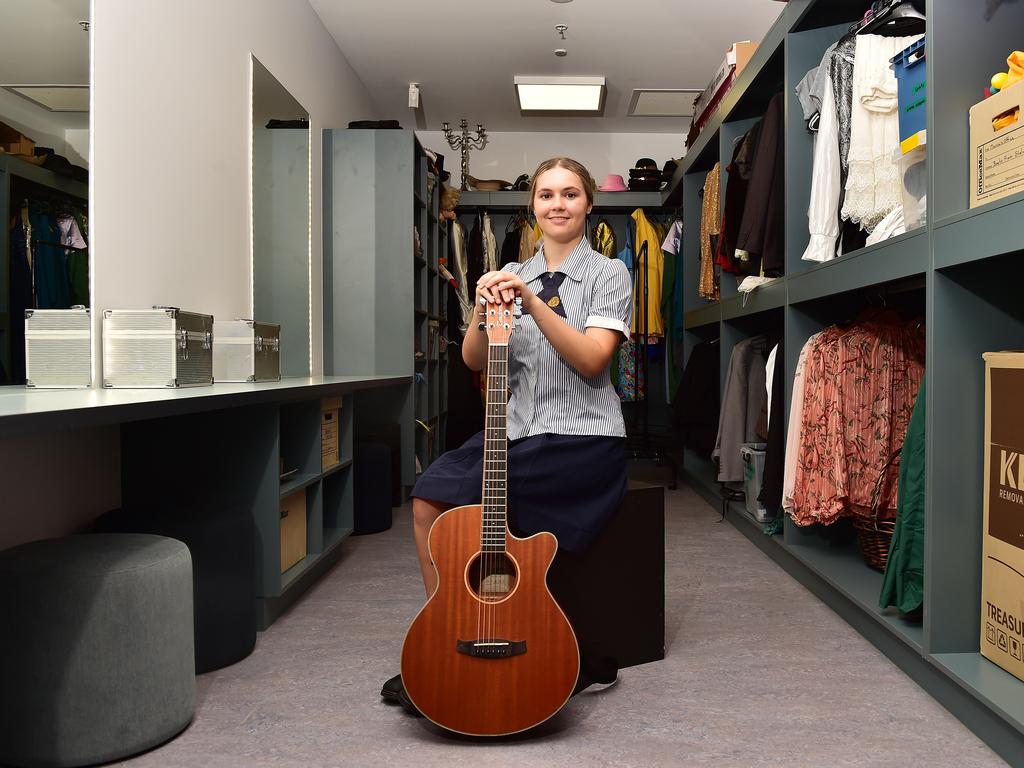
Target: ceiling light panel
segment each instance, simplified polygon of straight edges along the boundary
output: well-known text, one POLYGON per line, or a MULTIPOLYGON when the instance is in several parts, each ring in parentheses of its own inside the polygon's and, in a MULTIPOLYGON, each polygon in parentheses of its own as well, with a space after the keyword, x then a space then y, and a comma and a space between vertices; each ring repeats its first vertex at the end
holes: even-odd
POLYGON ((514 82, 521 112, 600 112, 603 106, 605 91, 605 77, 550 77, 514 76, 514 82))

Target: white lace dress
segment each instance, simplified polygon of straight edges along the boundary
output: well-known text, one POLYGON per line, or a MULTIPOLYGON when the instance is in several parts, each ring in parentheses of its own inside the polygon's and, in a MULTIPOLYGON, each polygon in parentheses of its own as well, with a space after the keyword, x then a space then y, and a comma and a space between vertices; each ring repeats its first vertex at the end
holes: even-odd
POLYGON ((889 64, 890 60, 921 36, 887 37, 875 35, 861 35, 856 38, 856 53, 854 63, 849 167, 841 216, 858 224, 870 233, 883 218, 901 203, 901 183, 896 153, 899 143, 897 92, 896 78, 889 64))

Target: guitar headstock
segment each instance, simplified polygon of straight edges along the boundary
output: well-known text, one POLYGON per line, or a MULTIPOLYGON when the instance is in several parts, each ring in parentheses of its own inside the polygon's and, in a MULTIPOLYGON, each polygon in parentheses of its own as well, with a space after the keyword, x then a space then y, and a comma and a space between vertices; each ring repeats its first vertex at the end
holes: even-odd
POLYGON ((489 344, 507 344, 514 329, 514 306, 513 302, 491 303, 486 303, 481 298, 481 303, 483 307, 483 320, 482 325, 487 334, 489 344))

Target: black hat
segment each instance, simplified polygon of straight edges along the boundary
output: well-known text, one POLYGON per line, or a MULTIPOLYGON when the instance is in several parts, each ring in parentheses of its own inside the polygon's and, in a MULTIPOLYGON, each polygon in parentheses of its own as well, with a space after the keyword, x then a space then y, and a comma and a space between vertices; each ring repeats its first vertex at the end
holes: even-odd
POLYGON ((653 159, 644 157, 637 160, 634 167, 637 168, 644 168, 657 169, 657 164, 653 159))

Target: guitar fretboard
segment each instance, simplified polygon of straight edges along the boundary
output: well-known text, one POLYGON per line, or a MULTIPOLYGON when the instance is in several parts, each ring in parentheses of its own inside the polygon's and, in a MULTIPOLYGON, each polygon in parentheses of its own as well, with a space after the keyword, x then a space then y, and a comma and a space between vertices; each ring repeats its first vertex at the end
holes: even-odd
POLYGON ((506 413, 508 398, 507 388, 508 378, 507 358, 508 350, 507 344, 492 343, 488 346, 487 387, 484 440, 481 552, 505 552, 507 524, 507 426, 506 413))

